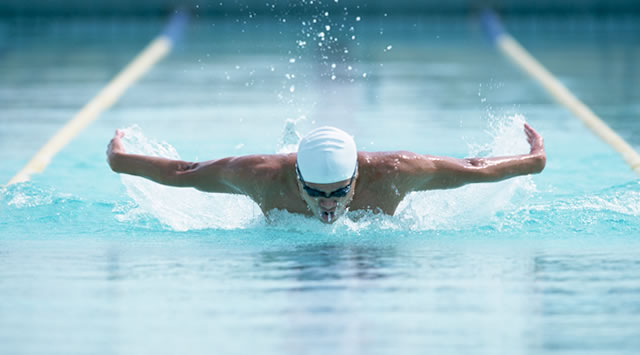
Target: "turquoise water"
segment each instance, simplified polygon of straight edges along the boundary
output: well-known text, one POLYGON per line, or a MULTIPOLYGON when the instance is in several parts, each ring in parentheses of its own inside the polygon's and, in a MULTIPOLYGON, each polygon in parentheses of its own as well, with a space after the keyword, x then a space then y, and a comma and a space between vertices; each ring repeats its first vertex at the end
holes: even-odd
MULTIPOLYGON (((247 16, 241 19, 194 19, 182 44, 58 155, 44 173, 23 184, 0 187, 0 354, 158 353, 287 354, 469 353, 480 354, 635 354, 640 345, 640 182, 619 156, 490 47, 472 18, 398 18, 393 15, 355 19, 356 12, 346 18, 299 15, 247 16), (270 223, 244 198, 162 187, 139 179, 112 174, 103 154, 115 128, 126 128, 128 150, 198 161, 231 155, 290 150, 297 136, 320 124, 336 124, 353 133, 361 150, 412 150, 428 154, 454 156, 520 154, 528 149, 520 125, 526 120, 545 137, 548 157, 544 173, 503 182, 412 195, 402 203, 396 216, 353 215, 330 226, 299 216, 276 212, 270 223), (320 49, 318 32, 337 33, 334 49, 320 49)), ((162 21, 130 20, 74 20, 62 22, 44 19, 19 22, 6 20, 0 24, 0 181, 8 181, 60 125, 70 118, 162 27, 162 21)), ((638 22, 628 18, 595 20, 586 18, 572 21, 512 21, 506 25, 544 64, 638 150, 639 115, 638 22)))

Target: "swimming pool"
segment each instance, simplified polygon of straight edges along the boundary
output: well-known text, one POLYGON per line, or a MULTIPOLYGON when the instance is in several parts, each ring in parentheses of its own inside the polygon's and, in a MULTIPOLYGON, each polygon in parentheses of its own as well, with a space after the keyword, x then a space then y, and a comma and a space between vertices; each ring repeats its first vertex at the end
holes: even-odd
MULTIPOLYGON (((242 19, 193 19, 181 45, 56 157, 48 169, 28 183, 0 187, 0 354, 153 353, 328 353, 351 354, 401 353, 519 353, 634 354, 640 346, 640 181, 617 155, 492 48, 472 18, 370 16, 325 19, 308 17, 259 17, 248 12, 242 19), (296 135, 320 124, 336 124, 354 134, 360 150, 412 150, 429 154, 458 156, 522 153, 527 147, 520 126, 525 119, 545 137, 548 156, 544 173, 494 184, 412 195, 394 217, 370 216, 326 226, 306 218, 278 212, 269 224, 246 199, 165 188, 110 172, 103 154, 115 128, 127 128, 129 150, 200 160, 239 154, 286 151, 296 135), (338 37, 334 49, 318 49, 322 29, 338 37)), ((5 21, 0 27, 0 123, 0 180, 8 181, 36 150, 152 38, 164 24, 162 20, 37 20, 5 21)), ((514 19, 506 23, 521 43, 635 147, 640 149, 637 63, 639 28, 634 18, 514 19)))

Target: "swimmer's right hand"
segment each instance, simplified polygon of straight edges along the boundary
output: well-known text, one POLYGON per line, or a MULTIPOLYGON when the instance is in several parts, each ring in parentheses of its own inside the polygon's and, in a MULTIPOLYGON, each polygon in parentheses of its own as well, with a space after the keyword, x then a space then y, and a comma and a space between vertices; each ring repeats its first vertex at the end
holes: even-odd
POLYGON ((120 130, 116 130, 114 137, 111 140, 108 145, 106 153, 107 155, 107 160, 112 170, 117 172, 117 168, 116 168, 118 156, 125 154, 126 152, 120 139, 124 136, 124 132, 120 130))

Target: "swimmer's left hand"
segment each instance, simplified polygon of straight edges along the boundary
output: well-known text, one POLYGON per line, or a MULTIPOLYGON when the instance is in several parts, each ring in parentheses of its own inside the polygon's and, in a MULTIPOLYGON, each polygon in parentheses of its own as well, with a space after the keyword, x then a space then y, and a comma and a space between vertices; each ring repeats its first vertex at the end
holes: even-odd
POLYGON ((544 140, 542 136, 529 125, 530 124, 524 123, 524 130, 527 137, 527 140, 530 145, 530 154, 536 154, 540 153, 544 154, 544 140))

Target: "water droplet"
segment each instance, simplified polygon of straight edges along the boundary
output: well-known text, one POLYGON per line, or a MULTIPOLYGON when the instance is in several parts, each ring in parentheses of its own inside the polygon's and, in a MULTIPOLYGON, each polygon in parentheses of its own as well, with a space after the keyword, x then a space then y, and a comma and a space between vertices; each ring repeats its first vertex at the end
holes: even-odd
POLYGON ((361 18, 359 15, 357 18, 356 16, 356 21, 360 21, 361 19, 361 18))
POLYGON ((294 58, 290 58, 289 61, 289 63, 293 63, 292 64, 296 62, 296 59, 294 58))

